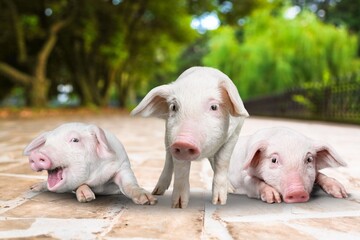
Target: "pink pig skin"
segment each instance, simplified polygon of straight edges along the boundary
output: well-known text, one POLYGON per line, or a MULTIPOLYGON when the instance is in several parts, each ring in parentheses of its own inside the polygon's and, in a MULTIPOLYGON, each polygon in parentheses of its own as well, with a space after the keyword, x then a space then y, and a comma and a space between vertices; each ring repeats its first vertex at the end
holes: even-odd
POLYGON ((122 193, 133 200, 136 204, 155 204, 157 199, 139 186, 131 169, 129 160, 124 148, 121 143, 112 133, 105 131, 97 126, 80 123, 68 123, 62 125, 55 129, 44 133, 35 138, 24 150, 24 155, 28 155, 30 167, 35 171, 47 170, 48 174, 48 181, 33 185, 31 189, 35 191, 42 191, 47 190, 58 193, 75 191, 78 201, 83 202, 87 202, 95 199, 95 194, 117 194, 122 193))
POLYGON ((161 196, 169 187, 174 171, 174 189, 172 195, 172 208, 186 208, 189 200, 189 174, 191 162, 208 157, 214 171, 212 202, 216 203, 225 204, 227 199, 227 174, 230 157, 243 123, 248 114, 235 86, 228 76, 216 69, 207 67, 192 67, 185 71, 173 83, 156 87, 150 91, 133 111, 131 115, 140 115, 144 117, 158 117, 166 120, 166 127, 165 142, 166 150, 165 165, 158 182, 152 193, 161 196))
POLYGON ((240 137, 234 149, 230 163, 228 176, 231 187, 231 192, 241 194, 245 194, 252 198, 260 198, 264 201, 270 203, 283 201, 287 203, 294 203, 305 202, 309 200, 314 183, 318 183, 322 187, 324 191, 333 196, 339 198, 346 198, 347 194, 343 186, 337 181, 319 172, 322 168, 333 167, 346 166, 346 164, 331 146, 323 142, 313 140, 293 130, 282 127, 275 127, 260 130, 249 136, 240 137))
POLYGON ((52 162, 51 164, 51 162, 47 156, 38 151, 32 151, 30 154, 29 158, 29 162, 32 169, 32 170, 37 171, 39 171, 51 169, 52 162))

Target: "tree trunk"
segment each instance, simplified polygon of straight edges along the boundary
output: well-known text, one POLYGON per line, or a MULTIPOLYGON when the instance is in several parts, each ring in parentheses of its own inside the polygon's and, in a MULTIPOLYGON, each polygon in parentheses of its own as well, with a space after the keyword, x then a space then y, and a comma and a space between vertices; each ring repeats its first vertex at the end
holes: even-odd
POLYGON ((121 108, 125 107, 127 102, 128 97, 129 83, 128 81, 129 75, 126 73, 123 72, 119 74, 119 78, 117 82, 117 86, 119 105, 121 108))
POLYGON ((49 81, 44 78, 34 78, 33 84, 31 86, 29 96, 30 106, 37 107, 46 107, 47 105, 48 99, 48 95, 49 85, 50 87, 49 81))
POLYGON ((50 85, 50 81, 46 78, 47 72, 46 73, 48 59, 57 41, 57 35, 60 30, 64 27, 67 21, 63 20, 55 23, 50 27, 50 31, 49 36, 37 56, 37 61, 35 66, 34 77, 31 88, 29 96, 30 96, 30 105, 36 107, 46 107, 48 99, 48 92, 50 85))
POLYGON ((81 101, 82 99, 81 105, 86 106, 93 106, 94 104, 93 96, 91 92, 91 90, 87 81, 86 77, 80 74, 78 74, 77 82, 79 89, 80 87, 79 91, 81 94, 81 101))
POLYGON ((18 70, 4 62, 0 62, 0 73, 7 77, 13 81, 17 83, 21 84, 25 86, 29 86, 33 80, 33 77, 18 70))
POLYGON ((106 76, 108 80, 107 79, 106 84, 104 87, 101 102, 101 106, 106 106, 110 101, 111 93, 111 89, 114 83, 115 83, 116 73, 117 72, 115 68, 109 68, 109 74, 106 76))
MULTIPOLYGON (((60 30, 66 26, 72 19, 74 15, 70 15, 67 19, 60 20, 51 25, 49 30, 49 34, 37 56, 37 59, 32 73, 24 73, 18 70, 4 62, 0 62, 0 72, 15 82, 21 83, 26 89, 30 91, 27 95, 29 97, 30 105, 34 107, 44 107, 47 105, 49 86, 50 88, 50 81, 46 77, 47 63, 50 55, 57 41, 57 36, 60 30)), ((28 59, 25 40, 21 22, 15 5, 11 0, 7 1, 10 9, 15 30, 15 36, 18 48, 18 62, 22 63, 28 59)))
POLYGON ((18 50, 18 56, 17 58, 19 63, 24 64, 27 60, 27 50, 25 40, 24 30, 19 16, 18 11, 15 4, 12 0, 7 0, 6 2, 8 6, 10 11, 15 32, 16 39, 16 43, 18 50))

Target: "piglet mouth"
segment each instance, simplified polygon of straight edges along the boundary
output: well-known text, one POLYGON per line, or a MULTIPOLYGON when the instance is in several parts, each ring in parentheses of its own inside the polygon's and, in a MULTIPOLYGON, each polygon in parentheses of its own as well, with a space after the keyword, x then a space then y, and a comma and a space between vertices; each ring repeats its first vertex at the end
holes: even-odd
POLYGON ((53 188, 59 184, 63 179, 63 168, 59 167, 56 168, 51 170, 48 170, 48 181, 47 179, 49 189, 53 188))

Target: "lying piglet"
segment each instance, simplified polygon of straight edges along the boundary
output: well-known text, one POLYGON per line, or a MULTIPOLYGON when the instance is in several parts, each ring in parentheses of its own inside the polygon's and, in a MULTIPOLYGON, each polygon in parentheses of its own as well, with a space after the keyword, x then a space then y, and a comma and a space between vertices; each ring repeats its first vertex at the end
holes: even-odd
POLYGON ((156 198, 139 186, 130 165, 129 159, 123 146, 117 138, 112 133, 105 131, 94 125, 89 125, 81 123, 66 123, 51 131, 43 133, 33 140, 24 150, 24 155, 29 155, 29 162, 32 170, 37 171, 47 170, 48 174, 48 178, 46 182, 38 183, 31 187, 35 191, 40 191, 47 190, 58 193, 76 191, 76 195, 79 202, 88 202, 95 199, 95 194, 117 194, 121 192, 128 197, 132 199, 135 204, 156 204, 156 198))
POLYGON ((166 134, 165 138, 166 154, 165 165, 153 194, 162 195, 169 186, 174 170, 174 189, 172 195, 172 208, 185 208, 189 200, 189 174, 191 162, 197 160, 208 158, 214 171, 212 202, 216 203, 225 204, 227 199, 227 172, 232 151, 235 145, 244 120, 248 115, 235 85, 226 75, 218 70, 207 67, 193 67, 181 74, 176 81, 170 84, 159 86, 151 90, 133 111, 131 115, 154 116, 166 119, 166 134))
POLYGON ((281 197, 286 203, 303 202, 308 202, 314 183, 318 183, 322 188, 326 192, 337 198, 346 198, 347 194, 343 186, 337 181, 319 172, 322 168, 331 167, 346 166, 346 164, 335 151, 332 147, 323 142, 313 140, 293 130, 281 127, 276 127, 261 130, 250 136, 240 137, 234 150, 231 160, 229 170, 229 180, 232 186, 233 193, 244 193, 253 198, 260 198, 267 203, 281 202, 281 197))

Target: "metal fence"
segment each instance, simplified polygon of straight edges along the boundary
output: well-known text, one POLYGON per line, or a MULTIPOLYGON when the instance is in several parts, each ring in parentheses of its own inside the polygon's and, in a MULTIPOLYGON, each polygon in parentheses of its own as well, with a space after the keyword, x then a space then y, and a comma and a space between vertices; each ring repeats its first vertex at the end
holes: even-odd
POLYGON ((262 97, 246 101, 244 104, 250 115, 285 117, 321 120, 353 123, 360 124, 360 83, 347 83, 345 84, 328 86, 316 85, 296 89, 292 89, 283 93, 275 95, 262 97))

